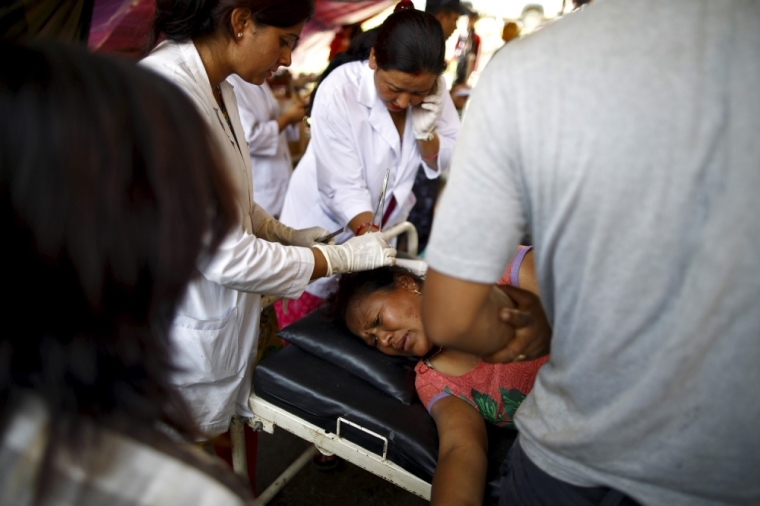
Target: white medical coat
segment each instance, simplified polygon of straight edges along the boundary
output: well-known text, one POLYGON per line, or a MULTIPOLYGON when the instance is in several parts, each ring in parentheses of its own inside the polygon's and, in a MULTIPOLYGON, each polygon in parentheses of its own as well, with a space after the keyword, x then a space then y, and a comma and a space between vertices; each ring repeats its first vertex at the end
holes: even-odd
POLYGON ((236 75, 230 75, 227 80, 234 88, 240 117, 244 130, 253 169, 253 184, 256 194, 256 203, 272 216, 276 216, 280 214, 293 168, 288 141, 296 141, 299 137, 298 125, 290 125, 280 132, 277 119, 281 114, 280 106, 267 82, 260 86, 246 82, 236 75))
MULTIPOLYGON (((374 72, 364 61, 344 64, 332 72, 320 86, 312 111, 310 144, 292 176, 281 215, 282 222, 295 228, 319 226, 332 231, 347 226, 350 220, 360 213, 375 210, 379 198, 386 169, 391 168, 384 206, 387 210, 391 198, 395 197, 397 205, 384 226, 389 227, 406 220, 416 200, 411 190, 421 164, 427 177, 434 180, 449 165, 460 122, 451 98, 445 92, 440 116, 435 127, 440 143, 437 168, 432 169, 423 162, 413 133, 411 114, 407 114, 402 142, 388 110, 378 96, 374 81, 374 72)), ((332 287, 330 280, 321 280, 306 289, 313 294, 324 298, 332 287)), ((353 231, 347 230, 335 239, 339 244, 353 236, 353 231)))
POLYGON ((191 408, 194 423, 208 438, 225 432, 234 413, 250 416, 247 404, 251 383, 260 319, 260 294, 272 294, 293 297, 299 296, 308 282, 314 266, 313 254, 306 248, 288 247, 256 238, 252 233, 253 216, 265 212, 254 203, 250 160, 232 86, 226 82, 220 83, 221 93, 237 138, 241 145, 239 149, 223 115, 214 98, 207 74, 194 44, 165 41, 157 46, 141 63, 181 88, 192 100, 203 118, 207 120, 212 136, 218 140, 235 192, 234 197, 239 209, 241 224, 226 237, 212 260, 199 266, 200 275, 190 283, 172 327, 174 361, 181 371, 172 375, 172 381, 191 408))

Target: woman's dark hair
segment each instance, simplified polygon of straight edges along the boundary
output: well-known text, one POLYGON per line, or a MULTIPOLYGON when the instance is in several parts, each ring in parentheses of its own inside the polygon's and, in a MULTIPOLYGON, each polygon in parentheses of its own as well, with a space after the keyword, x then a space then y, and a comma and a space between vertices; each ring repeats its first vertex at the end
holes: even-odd
POLYGON ((308 115, 313 106, 318 87, 333 70, 346 63, 369 59, 370 49, 374 48, 376 61, 380 70, 396 70, 406 73, 414 74, 426 72, 439 75, 445 70, 445 40, 440 21, 425 12, 413 9, 410 2, 400 2, 394 12, 385 20, 381 26, 368 31, 354 39, 346 52, 337 54, 320 77, 310 98, 308 115))
POLYGON ((181 42, 210 35, 221 28, 234 38, 230 20, 232 11, 237 8, 245 8, 251 10, 253 22, 258 26, 273 26, 281 28, 291 27, 311 18, 314 13, 314 0, 156 0, 156 9, 152 32, 145 48, 145 53, 149 52, 162 36, 170 40, 181 42))
POLYGON ((379 31, 379 27, 357 34, 351 41, 346 51, 337 54, 331 61, 328 66, 320 76, 310 96, 306 113, 309 115, 317 93, 319 86, 330 73, 341 65, 354 61, 362 61, 368 59, 372 48, 375 45, 379 31))
POLYGON ((236 219, 220 153, 192 103, 170 83, 126 61, 118 61, 73 48, 42 44, 16 45, 0 41, 0 215, 4 237, 4 289, 9 296, 1 307, 5 322, 16 322, 0 335, 0 436, 13 413, 14 400, 28 392, 44 403, 49 416, 50 442, 43 466, 48 467, 59 450, 84 458, 95 449, 87 427, 105 426, 152 440, 167 440, 154 429, 159 420, 183 434, 192 434, 185 407, 168 381, 172 370, 168 330, 188 281, 197 273, 197 262, 208 259, 236 219))
POLYGON ((392 13, 381 25, 374 48, 376 61, 379 68, 383 70, 394 70, 411 74, 429 72, 439 76, 446 69, 445 58, 445 41, 442 27, 439 21, 433 16, 422 11, 406 9, 392 13))
POLYGON ((352 300, 380 291, 388 292, 394 290, 398 285, 398 276, 403 275, 411 277, 421 288, 424 284, 424 279, 415 273, 403 267, 397 266, 388 266, 372 270, 342 274, 339 280, 338 288, 328 299, 326 303, 326 314, 331 320, 345 322, 345 318, 348 307, 352 300))

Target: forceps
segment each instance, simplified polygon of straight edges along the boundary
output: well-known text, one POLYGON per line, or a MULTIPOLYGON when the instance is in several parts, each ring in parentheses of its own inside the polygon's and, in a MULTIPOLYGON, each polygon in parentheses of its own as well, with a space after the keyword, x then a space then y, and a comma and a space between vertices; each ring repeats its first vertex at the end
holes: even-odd
POLYGON ((323 236, 314 241, 318 243, 322 243, 326 244, 333 238, 344 231, 344 227, 342 227, 337 230, 333 232, 323 236))
MULTIPOLYGON (((385 173, 381 190, 377 206, 371 223, 375 225, 378 214, 380 210, 384 208, 384 203, 386 192, 388 182, 391 168, 388 168, 385 173)), ((378 227, 378 231, 381 231, 382 225, 382 219, 383 215, 381 212, 380 217, 381 221, 378 227)))

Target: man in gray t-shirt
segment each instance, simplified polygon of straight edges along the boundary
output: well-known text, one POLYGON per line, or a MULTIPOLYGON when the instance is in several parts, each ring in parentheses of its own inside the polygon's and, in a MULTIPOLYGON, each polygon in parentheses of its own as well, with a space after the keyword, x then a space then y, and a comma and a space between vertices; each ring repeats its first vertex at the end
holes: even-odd
POLYGON ((533 236, 542 303, 553 329, 550 361, 540 370, 534 389, 518 411, 519 448, 531 463, 555 480, 579 487, 610 487, 646 504, 760 504, 760 85, 760 2, 749 0, 602 0, 502 49, 482 75, 460 133, 449 182, 438 209, 426 255, 430 266, 423 302, 423 318, 430 337, 435 343, 511 359, 521 354, 532 359, 541 348, 512 341, 492 313, 500 309, 485 296, 486 288, 499 278, 527 228, 533 236), (489 332, 469 332, 476 325, 489 332))

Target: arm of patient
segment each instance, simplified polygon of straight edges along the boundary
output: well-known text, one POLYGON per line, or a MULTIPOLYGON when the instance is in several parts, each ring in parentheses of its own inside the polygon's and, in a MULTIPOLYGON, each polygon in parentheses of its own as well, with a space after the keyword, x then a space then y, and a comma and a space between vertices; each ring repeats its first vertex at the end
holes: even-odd
POLYGON ((454 396, 447 396, 434 403, 431 409, 431 414, 436 422, 439 438, 439 450, 438 461, 432 484, 431 504, 435 506, 446 505, 480 505, 483 501, 487 471, 487 449, 488 443, 484 419, 477 410, 464 401, 454 396))

